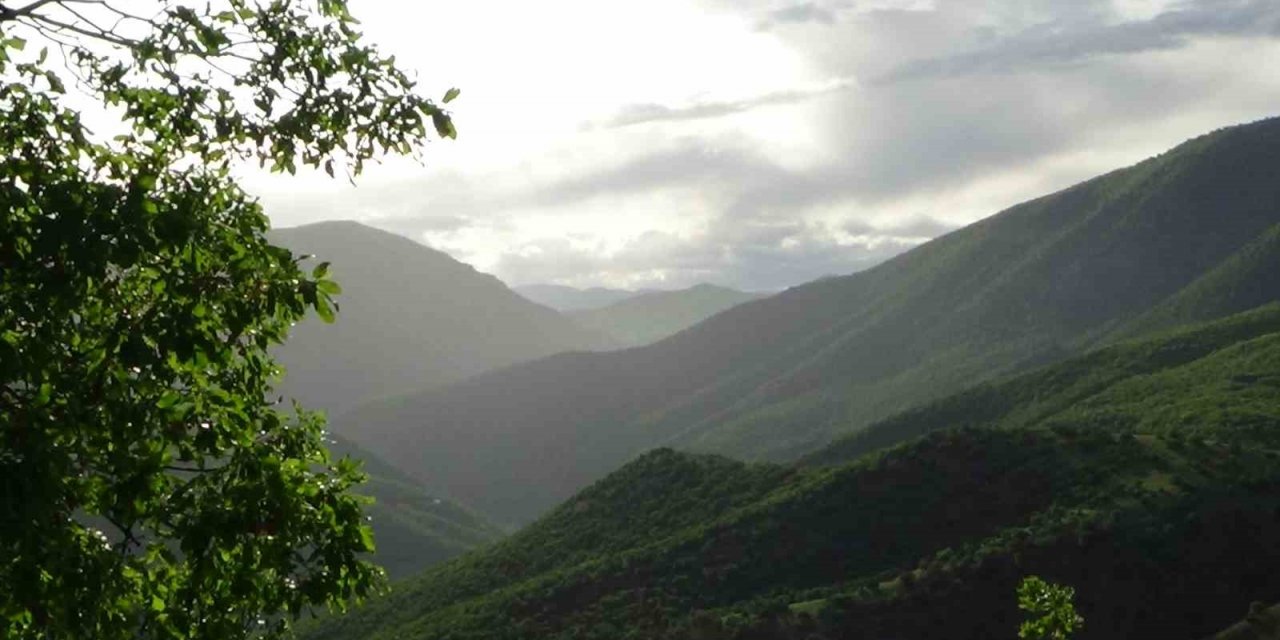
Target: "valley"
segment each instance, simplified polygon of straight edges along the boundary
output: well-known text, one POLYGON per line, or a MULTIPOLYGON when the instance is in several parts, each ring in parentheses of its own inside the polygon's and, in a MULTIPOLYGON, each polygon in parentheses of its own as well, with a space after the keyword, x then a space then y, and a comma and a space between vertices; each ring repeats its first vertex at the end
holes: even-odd
MULTIPOLYGON (((1017 628, 1014 586, 1027 574, 1074 586, 1086 625, 1079 638, 1141 637, 1155 627, 1201 638, 1233 624, 1247 600, 1280 601, 1271 575, 1280 559, 1268 541, 1280 533, 1280 466, 1280 243, 1280 192, 1265 167, 1280 166, 1280 120, 1221 130, 1141 164, 1023 205, 935 240, 867 272, 821 281, 732 307, 650 347, 556 354, 412 394, 373 401, 334 418, 335 425, 404 474, 510 530, 473 519, 464 555, 403 579, 364 608, 305 628, 303 637, 319 640, 526 637, 856 638, 982 636, 994 628, 1017 628)), ((568 317, 623 307, 657 294, 641 294, 568 317)))

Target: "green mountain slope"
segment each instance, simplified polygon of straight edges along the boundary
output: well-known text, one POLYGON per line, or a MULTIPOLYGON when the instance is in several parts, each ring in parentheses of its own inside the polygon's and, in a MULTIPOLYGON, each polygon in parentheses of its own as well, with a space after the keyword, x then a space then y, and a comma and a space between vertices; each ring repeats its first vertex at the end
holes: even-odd
POLYGON ((569 312, 569 317, 583 327, 611 336, 621 347, 634 347, 652 343, 679 332, 730 308, 762 296, 707 284, 702 284, 690 288, 676 291, 648 292, 599 308, 569 312))
POLYGON ((1207 320, 1280 299, 1280 225, 1276 225, 1215 268, 1164 302, 1115 331, 1111 338, 1139 335, 1163 328, 1207 320))
POLYGON ((1280 380, 1259 377, 1250 367, 1266 370, 1268 363, 1254 363, 1255 357, 1267 357, 1268 351, 1249 352, 1255 346, 1248 338, 1280 331, 1280 302, 1213 323, 1185 328, 1157 337, 1118 344, 1002 382, 982 384, 942 400, 913 409, 873 425, 856 434, 841 439, 801 460, 807 466, 842 464, 872 452, 939 429, 985 425, 1009 428, 1064 423, 1096 422, 1148 430, 1215 428, 1223 422, 1255 423, 1265 430, 1276 423, 1274 394, 1280 393, 1280 380), (1182 394, 1146 392, 1151 384, 1167 390, 1182 387, 1182 394), (1221 362, 1236 368, 1229 376, 1212 369, 1221 362), (1223 404, 1219 407, 1203 400, 1210 395, 1223 404), (1106 413, 1092 409, 1100 404, 1109 407, 1106 413))
POLYGON ((1012 637, 1018 625, 1013 588, 1028 573, 1075 586, 1086 626, 1079 638, 1202 637, 1237 620, 1243 603, 1280 599, 1274 575, 1280 568, 1280 434, 1280 305, 1220 323, 1090 355, 1009 382, 1011 390, 1048 381, 1050 395, 1069 394, 1094 377, 1110 382, 1073 406, 1044 413, 1035 395, 1016 397, 994 418, 957 412, 953 423, 972 426, 936 432, 837 466, 791 468, 661 450, 648 453, 578 494, 539 521, 501 543, 434 569, 353 614, 313 629, 307 637, 335 640, 362 638, 925 638, 1012 637))
POLYGON ((331 261, 331 276, 343 286, 337 322, 329 326, 313 319, 296 327, 288 342, 277 351, 288 372, 281 391, 302 401, 309 408, 339 412, 374 398, 419 390, 515 363, 560 352, 612 346, 608 338, 581 328, 554 311, 523 299, 494 278, 435 250, 402 237, 352 222, 326 222, 271 231, 271 240, 298 253, 316 255, 314 262, 331 261))
MULTIPOLYGON (((526 522, 644 449, 664 445, 755 459, 789 460, 891 415, 966 387, 1077 353, 1111 331, 1150 312, 1235 258, 1280 223, 1280 120, 1270 120, 1205 135, 1148 161, 1019 206, 928 243, 875 268, 848 277, 827 279, 735 307, 656 345, 613 353, 560 355, 474 378, 441 390, 383 401, 339 418, 339 423, 359 425, 361 442, 420 479, 504 522, 526 522)), ((1219 305, 1213 313, 1232 312, 1242 298, 1219 305)))
POLYGON ((428 567, 500 539, 504 535, 501 530, 477 514, 449 500, 430 494, 419 483, 373 455, 341 437, 335 437, 328 449, 336 459, 347 455, 363 462, 362 470, 370 477, 356 492, 374 499, 366 509, 374 531, 377 550, 372 560, 385 568, 393 581, 417 574, 428 567))

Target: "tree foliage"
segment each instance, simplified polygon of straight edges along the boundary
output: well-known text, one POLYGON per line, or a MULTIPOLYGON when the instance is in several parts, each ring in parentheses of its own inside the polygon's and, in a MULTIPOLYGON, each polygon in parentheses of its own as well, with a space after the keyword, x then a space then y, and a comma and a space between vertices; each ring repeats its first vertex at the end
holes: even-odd
POLYGON ((1017 591, 1018 606, 1030 617, 1020 625, 1018 637, 1027 640, 1068 640, 1074 632, 1083 626, 1084 619, 1077 614, 1074 605, 1074 588, 1050 583, 1037 576, 1028 576, 1020 584, 1017 591))
POLYGON ((355 462, 331 460, 324 446, 322 417, 294 407, 286 412, 270 389, 279 372, 267 353, 310 308, 331 321, 339 288, 322 263, 304 274, 299 257, 267 243, 264 211, 231 179, 232 166, 249 159, 273 171, 295 171, 299 165, 354 175, 382 153, 412 153, 431 134, 454 137, 453 123, 439 105, 417 94, 413 81, 361 39, 344 0, 192 3, 170 0, 122 5, 99 0, 30 0, 22 6, 0 1, 0 280, 0 585, 0 638, 230 638, 280 635, 308 606, 340 604, 375 589, 380 571, 359 559, 373 544, 357 498, 347 491, 362 478, 355 462), (118 131, 90 132, 74 105, 88 96, 123 123, 118 131))

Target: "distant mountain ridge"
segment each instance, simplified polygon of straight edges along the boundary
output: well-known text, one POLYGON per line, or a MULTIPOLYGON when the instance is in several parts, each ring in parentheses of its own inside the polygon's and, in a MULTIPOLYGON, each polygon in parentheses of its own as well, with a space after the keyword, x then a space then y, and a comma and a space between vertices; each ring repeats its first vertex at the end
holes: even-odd
MULTIPOLYGON (((1263 237, 1280 222, 1280 120, 1272 119, 1203 136, 1147 161, 1021 205, 930 242, 870 270, 850 276, 823 280, 737 306, 669 339, 647 347, 611 353, 563 354, 485 374, 441 389, 372 404, 337 419, 340 424, 359 425, 359 441, 415 476, 505 522, 526 522, 646 448, 663 445, 757 459, 790 460, 901 411, 981 382, 1061 359, 1108 340, 1111 333, 1192 291, 1196 283, 1218 269, 1229 279, 1266 275, 1254 268, 1229 268, 1229 263, 1267 265, 1272 247, 1263 237), (1259 246, 1260 255, 1244 261, 1241 252, 1259 246)), ((1258 300, 1280 299, 1280 278, 1252 277, 1259 289, 1247 295, 1219 298, 1211 314, 1226 315, 1258 300)))
POLYGON ((562 312, 569 312, 600 308, 653 291, 648 289, 634 290, 593 287, 583 289, 561 285, 543 284, 515 286, 512 290, 529 300, 562 312))
POLYGON ((496 278, 429 247, 400 236, 348 221, 333 221, 271 231, 271 240, 298 253, 317 256, 310 263, 331 262, 331 275, 343 288, 337 321, 330 326, 311 319, 299 325, 277 353, 288 372, 281 390, 312 408, 340 412, 377 397, 417 391, 451 382, 485 371, 565 351, 597 349, 613 346, 607 337, 579 327, 557 313, 519 297, 496 278))
POLYGON ((728 309, 763 296, 708 284, 701 284, 682 290, 644 292, 600 308, 571 311, 566 314, 580 325, 592 330, 609 335, 622 347, 632 347, 646 345, 673 335, 728 309))

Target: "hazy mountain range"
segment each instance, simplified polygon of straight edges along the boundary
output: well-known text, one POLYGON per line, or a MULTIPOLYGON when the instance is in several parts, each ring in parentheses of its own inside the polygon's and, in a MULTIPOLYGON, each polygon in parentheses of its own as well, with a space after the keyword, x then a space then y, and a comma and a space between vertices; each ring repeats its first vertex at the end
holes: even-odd
POLYGON ((644 292, 602 307, 571 311, 566 314, 579 325, 608 335, 623 347, 643 346, 664 339, 728 309, 764 296, 707 284, 702 284, 684 290, 644 292))
POLYGON ((1206 135, 1150 160, 1015 207, 926 244, 870 270, 847 277, 825 279, 731 309, 655 345, 611 353, 566 353, 489 372, 451 385, 373 403, 335 418, 337 428, 431 487, 505 523, 529 521, 645 449, 663 445, 753 459, 788 461, 901 411, 981 382, 1061 359, 1145 327, 1225 315, 1276 296, 1280 281, 1270 270, 1280 216, 1280 121, 1270 120, 1206 135))
POLYGON ((583 289, 561 285, 547 284, 515 286, 513 290, 522 296, 532 301, 563 312, 568 312, 600 308, 653 291, 648 289, 632 290, 595 287, 583 289))
MULTIPOLYGON (((633 304, 621 309, 599 309, 606 315, 584 322, 523 299, 497 280, 424 245, 353 222, 330 222, 273 231, 272 240, 298 253, 315 255, 310 264, 328 261, 334 278, 343 286, 337 323, 328 325, 312 320, 300 325, 277 356, 289 371, 279 391, 300 400, 306 408, 340 412, 384 396, 423 390, 511 364, 563 351, 618 348, 674 333, 750 295, 709 287, 659 294, 627 292, 633 304)), ((502 536, 501 530, 481 516, 448 499, 340 435, 334 445, 335 454, 362 458, 371 481, 362 490, 376 500, 370 510, 378 545, 377 561, 388 569, 393 578, 401 578, 502 536)))

